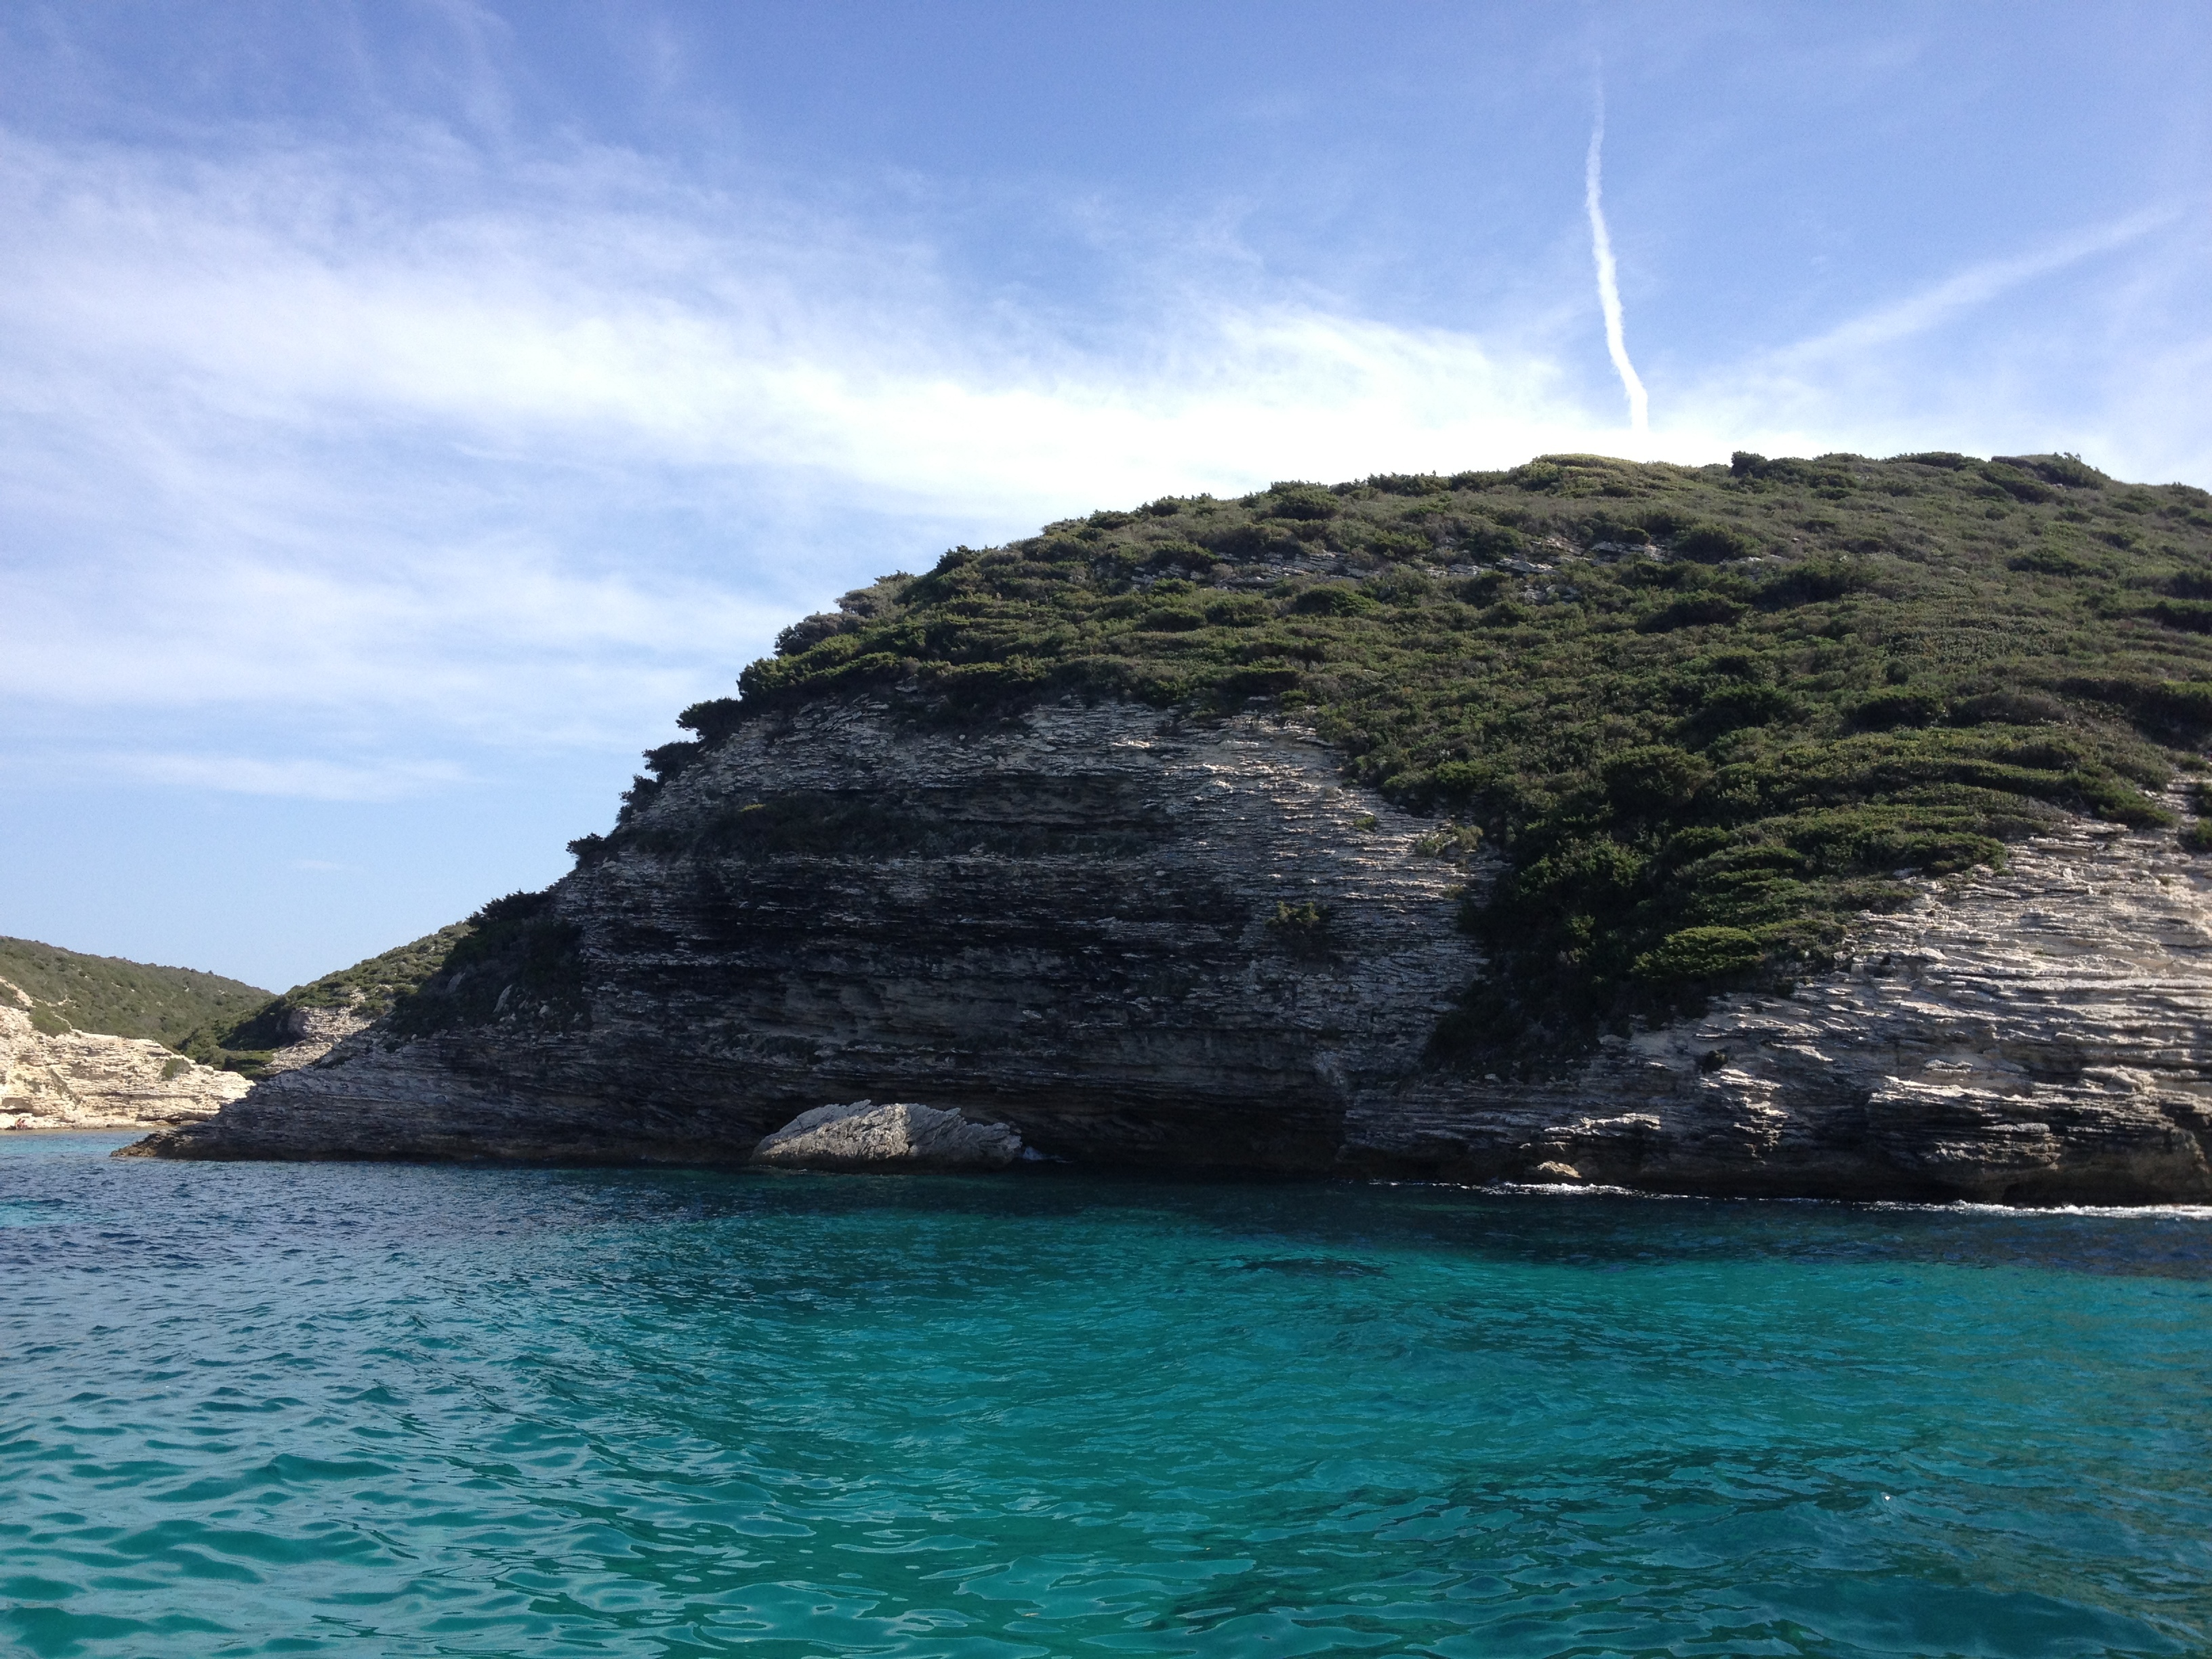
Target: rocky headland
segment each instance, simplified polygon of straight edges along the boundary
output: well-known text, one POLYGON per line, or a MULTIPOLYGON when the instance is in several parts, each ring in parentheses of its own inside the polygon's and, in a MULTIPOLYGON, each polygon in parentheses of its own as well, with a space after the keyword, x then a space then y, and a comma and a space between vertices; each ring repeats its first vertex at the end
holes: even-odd
POLYGON ((246 1092, 249 1079, 188 1054, 195 1034, 232 1019, 268 997, 266 991, 208 972, 82 953, 28 939, 0 936, 0 1129, 144 1129, 203 1119, 246 1092))
POLYGON ((2210 497, 2123 489, 2065 457, 1984 464, 1936 456, 1676 470, 1557 457, 1509 474, 1275 488, 1241 503, 1160 502, 884 583, 792 629, 735 701, 686 712, 693 738, 653 751, 614 832, 576 842, 578 868, 548 890, 487 905, 383 1015, 204 1120, 160 1132, 130 1152, 167 1158, 412 1158, 743 1164, 789 1126, 830 1146, 842 1101, 911 1102, 890 1138, 961 1123, 1069 1164, 1308 1176, 1607 1184, 1660 1192, 2059 1203, 2212 1200, 2212 888, 2197 775, 2212 720, 2210 497))
POLYGON ((855 698, 751 726, 658 794, 622 850, 563 880, 527 927, 569 937, 574 980, 535 986, 510 962, 486 1024, 412 1035, 372 1028, 144 1149, 163 1157, 408 1158, 738 1163, 799 1113, 853 1097, 915 1100, 1012 1127, 1043 1155, 1091 1164, 1482 1182, 1571 1179, 1679 1192, 2086 1202, 2212 1198, 2212 878, 2166 833, 2080 822, 2012 849, 2008 866, 1914 880, 1907 907, 1863 921, 1835 969, 1776 993, 1723 994, 1696 1018, 1610 1036, 1566 1075, 1513 1082, 1427 1064, 1431 1033, 1484 961, 1457 921, 1467 886, 1496 881, 1500 860, 1424 849, 1434 825, 1342 783, 1335 755, 1298 724, 1259 714, 1200 724, 1129 704, 1050 706, 993 732, 916 732, 884 704, 855 698), (772 813, 780 833, 745 840, 746 819, 772 813))

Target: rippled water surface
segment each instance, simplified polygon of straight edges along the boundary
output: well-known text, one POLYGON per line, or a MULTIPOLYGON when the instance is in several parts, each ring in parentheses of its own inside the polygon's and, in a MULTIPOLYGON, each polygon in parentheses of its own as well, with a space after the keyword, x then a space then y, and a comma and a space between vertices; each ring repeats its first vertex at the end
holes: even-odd
POLYGON ((0 1646, 37 1655, 2092 1655, 2212 1652, 2212 1218, 2181 1213, 2037 1214, 1483 1194, 1416 1188, 1198 1186, 1030 1176, 966 1180, 108 1162, 115 1137, 0 1137, 0 1646))

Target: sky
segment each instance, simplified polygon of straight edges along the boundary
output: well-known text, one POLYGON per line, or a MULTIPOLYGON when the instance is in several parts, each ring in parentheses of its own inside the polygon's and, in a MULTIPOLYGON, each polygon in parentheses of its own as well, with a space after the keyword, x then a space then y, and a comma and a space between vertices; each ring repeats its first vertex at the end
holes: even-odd
POLYGON ((877 577, 1102 507, 1302 478, 1499 465, 1567 449, 1705 464, 1744 447, 1771 454, 2072 452, 2131 480, 2212 482, 2212 8, 2190 3, 1452 5, 1421 0, 1030 0, 474 4, 449 0, 3 3, 0 27, 0 933, 223 973, 281 990, 557 878, 681 708, 722 694, 785 623, 877 577))

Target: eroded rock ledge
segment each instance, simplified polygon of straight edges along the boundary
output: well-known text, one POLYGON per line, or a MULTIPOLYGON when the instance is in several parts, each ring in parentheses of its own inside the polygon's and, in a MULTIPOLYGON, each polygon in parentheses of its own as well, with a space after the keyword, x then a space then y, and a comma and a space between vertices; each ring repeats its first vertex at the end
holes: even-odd
POLYGON ((2012 849, 2008 869, 1923 882, 1909 911, 1863 919, 1840 970, 1808 981, 1786 998, 1739 995, 1718 1000, 1703 1019, 1611 1040, 1571 1083, 1468 1089, 1424 1079, 1346 1122, 1346 1159, 1371 1172, 1510 1174, 1518 1161, 1539 1157, 1572 1167, 1585 1179, 1674 1191, 2093 1203, 2199 1200, 2212 1195, 2212 1103, 2206 1040, 2212 1019, 2212 884, 2169 835, 2086 823, 2012 849))
POLYGON ((832 1101, 921 1099, 1008 1127, 1042 1154, 1079 1163, 1486 1181, 1569 1165, 1586 1179, 1673 1192, 2138 1202, 2212 1198, 2212 1089, 2203 1035, 2212 1007, 2212 886, 2168 836, 2086 824, 2015 849, 2009 871, 1924 883, 1915 908, 1863 923, 1847 966, 1783 998, 1725 998, 1701 1020, 1609 1042, 1572 1078, 1528 1085, 1427 1070, 1421 1057, 1437 1020, 1482 964, 1455 921, 1457 893, 1493 872, 1420 854, 1428 824, 1340 787, 1334 757, 1298 728, 1257 717, 1201 726, 1131 705, 1051 706, 992 732, 915 729, 878 703, 823 702, 746 728, 662 791, 609 854, 556 886, 550 914, 575 929, 577 996, 567 1006, 504 994, 490 1023, 403 1040, 381 1025, 345 1038, 316 1063, 270 1079, 210 1121, 158 1134, 132 1151, 175 1158, 409 1158, 743 1163, 769 1131, 832 1101))

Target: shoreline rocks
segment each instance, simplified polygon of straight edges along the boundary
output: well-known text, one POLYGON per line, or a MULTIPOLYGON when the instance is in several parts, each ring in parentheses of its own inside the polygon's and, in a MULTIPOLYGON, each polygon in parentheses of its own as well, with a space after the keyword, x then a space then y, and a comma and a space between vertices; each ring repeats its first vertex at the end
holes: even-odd
POLYGON ((827 1105, 805 1112, 762 1139, 748 1160, 755 1166, 849 1172, 899 1170, 963 1171, 1004 1170, 1020 1159, 1024 1150, 1020 1136, 1003 1123, 973 1123, 958 1113, 911 1103, 876 1103, 866 1101, 827 1105))

